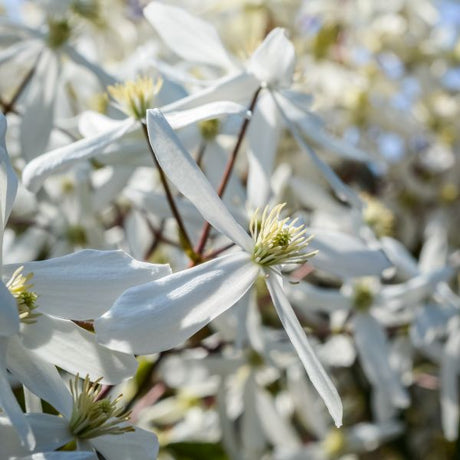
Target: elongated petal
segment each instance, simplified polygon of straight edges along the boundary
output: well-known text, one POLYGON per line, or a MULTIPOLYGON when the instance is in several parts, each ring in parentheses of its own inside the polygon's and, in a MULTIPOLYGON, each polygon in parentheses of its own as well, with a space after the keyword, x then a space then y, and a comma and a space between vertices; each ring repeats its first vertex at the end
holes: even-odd
POLYGON ((260 81, 265 83, 270 87, 285 87, 291 85, 295 64, 295 50, 293 44, 288 40, 285 30, 281 28, 276 28, 270 32, 262 43, 253 54, 250 59, 247 67, 248 71, 254 74, 260 81))
POLYGON ((100 436, 91 440, 91 444, 106 458, 112 460, 155 460, 158 454, 159 446, 156 435, 152 432, 141 429, 136 427, 135 432, 128 432, 121 435, 112 435, 100 436))
POLYGON ((306 137, 317 145, 343 158, 361 162, 370 162, 374 160, 365 152, 346 141, 335 137, 328 133, 321 123, 316 120, 312 114, 302 109, 296 104, 295 95, 293 92, 287 92, 283 91, 279 101, 281 105, 290 118, 298 125, 302 132, 306 137))
POLYGON ((452 441, 457 439, 460 420, 460 412, 459 405, 460 401, 458 387, 458 378, 460 374, 460 366, 459 362, 460 354, 460 329, 452 331, 445 346, 441 363, 441 405, 442 425, 444 434, 447 440, 452 441))
MULTIPOLYGON (((16 195, 18 182, 10 161, 8 154, 6 150, 5 139, 7 124, 5 116, 0 113, 0 234, 1 236, 11 211, 16 195)), ((1 260, 1 253, 0 255, 0 262, 1 260)))
POLYGON ((45 47, 40 58, 25 101, 24 113, 22 117, 21 130, 21 151, 26 159, 31 160, 44 152, 47 146, 54 122, 54 111, 56 96, 59 85, 59 79, 61 71, 60 59, 57 54, 45 47))
POLYGON ((223 203, 202 172, 182 145, 162 114, 158 109, 147 111, 147 123, 150 142, 160 164, 166 174, 178 189, 183 194, 190 200, 209 223, 244 249, 250 251, 253 245, 252 239, 235 220, 223 203))
POLYGON ((10 336, 19 332, 19 318, 16 299, 13 297, 1 280, 0 283, 0 337, 5 336, 10 336))
POLYGON ((404 305, 413 305, 421 301, 433 291, 438 283, 449 280, 454 275, 454 270, 450 267, 444 267, 427 273, 423 273, 415 277, 404 283, 386 286, 381 290, 381 296, 384 300, 385 304, 390 305, 394 308, 398 308, 404 305))
POLYGON ((98 460, 98 457, 95 452, 71 451, 66 452, 42 452, 20 457, 20 459, 15 457, 14 460, 98 460))
POLYGON ((249 255, 242 252, 237 252, 171 275, 145 285, 127 290, 117 301, 109 311, 95 322, 95 328, 98 340, 110 348, 142 354, 157 352, 174 347, 184 341, 238 301, 255 281, 259 268, 250 261, 249 255))
POLYGON ((299 146, 309 157, 315 166, 323 175, 339 198, 345 200, 358 209, 362 209, 362 203, 357 194, 338 177, 331 167, 321 160, 315 152, 303 139, 294 123, 285 112, 278 99, 278 95, 275 95, 272 91, 273 98, 278 108, 287 127, 295 139, 299 146))
POLYGON ((90 61, 85 57, 77 51, 70 45, 66 44, 65 43, 62 47, 71 60, 72 60, 77 64, 85 68, 95 75, 104 90, 108 85, 112 85, 117 82, 116 78, 108 73, 101 67, 96 63, 90 61))
POLYGON ((256 390, 256 383, 253 374, 250 374, 247 379, 244 386, 242 395, 244 408, 241 418, 241 438, 242 450, 246 453, 249 458, 260 458, 263 452, 266 448, 267 440, 262 425, 261 415, 258 411, 258 404, 256 390))
POLYGON ((228 115, 246 115, 247 109, 245 106, 229 101, 216 101, 187 110, 165 113, 164 116, 173 129, 179 129, 194 123, 205 120, 222 117, 228 115))
POLYGON ((318 229, 310 229, 311 233, 315 235, 310 243, 309 248, 320 251, 308 262, 313 266, 342 278, 348 278, 364 276, 379 276, 385 269, 390 267, 391 263, 382 251, 368 248, 361 240, 355 237, 344 233, 331 231, 325 231, 318 229))
MULTIPOLYGON (((38 41, 34 39, 28 40, 22 40, 4 49, 0 53, 0 66, 12 59, 24 59, 25 55, 20 57, 21 54, 28 55, 33 50, 34 53, 38 52, 37 48, 40 46, 38 41)), ((29 59, 29 56, 26 57, 29 59)))
MULTIPOLYGON (((72 436, 68 428, 68 423, 66 419, 57 416, 46 414, 26 414, 25 416, 33 431, 37 444, 33 451, 34 452, 52 451, 70 441, 72 436)), ((21 446, 20 441, 13 427, 5 417, 0 417, 0 458, 5 459, 10 459, 19 456, 31 454, 31 449, 21 446)))
POLYGON ((252 96, 261 84, 252 74, 243 71, 240 73, 219 79, 214 86, 206 88, 191 95, 180 99, 177 101, 162 107, 163 112, 167 113, 172 111, 183 110, 195 107, 217 101, 231 101, 243 104, 249 104, 252 96))
POLYGON ((392 403, 395 407, 407 407, 410 401, 407 392, 399 380, 399 376, 395 372, 390 366, 389 359, 390 350, 388 344, 385 334, 381 326, 373 317, 366 313, 356 313, 352 319, 355 341, 361 363, 364 370, 369 380, 377 389, 385 394, 388 401, 392 403))
MULTIPOLYGON (((18 437, 18 444, 32 450, 36 444, 36 440, 30 425, 26 419, 24 414, 21 409, 10 386, 7 376, 6 365, 6 354, 8 342, 8 339, 0 337, 0 407, 7 416, 11 424, 13 425, 18 437)), ((2 433, 0 428, 0 454, 2 454, 2 444, 1 439, 2 433)), ((9 458, 5 456, 0 455, 0 459, 1 458, 9 458)))
POLYGON ((308 311, 310 312, 316 310, 329 313, 338 310, 349 310, 351 306, 349 298, 345 296, 339 291, 335 289, 328 289, 315 286, 303 281, 293 284, 287 283, 285 287, 286 293, 289 299, 296 307, 302 311, 308 311))
POLYGON ((137 362, 134 356, 110 350, 96 343, 95 335, 79 327, 70 321, 50 317, 42 314, 35 323, 26 326, 29 328, 22 333, 22 345, 26 348, 33 351, 40 357, 47 362, 58 366, 72 374, 89 375, 91 381, 103 376, 102 382, 108 384, 115 384, 130 377, 136 372, 137 362))
POLYGON ((402 243, 395 239, 390 237, 382 237, 380 241, 385 252, 402 276, 409 278, 415 276, 419 273, 419 268, 415 259, 413 256, 402 243))
POLYGON ((22 177, 24 185, 31 191, 36 192, 41 186, 44 180, 52 174, 64 171, 80 161, 91 158, 104 150, 110 143, 114 142, 132 129, 137 124, 134 119, 129 118, 122 121, 116 126, 96 136, 90 138, 86 138, 44 154, 34 159, 24 168, 22 177))
POLYGON ((263 94, 259 99, 248 130, 248 143, 249 147, 248 154, 249 167, 248 176, 248 198, 249 202, 253 208, 263 208, 267 203, 271 194, 271 189, 270 182, 274 167, 275 158, 278 147, 279 139, 282 126, 280 122, 276 107, 271 97, 267 94, 263 94))
POLYGON ((88 110, 83 112, 79 115, 78 122, 78 129, 81 134, 84 138, 90 138, 111 130, 114 129, 119 128, 120 124, 120 120, 111 118, 106 115, 101 113, 88 110))
POLYGON ((342 416, 343 410, 341 400, 334 385, 316 356, 301 325, 298 320, 283 290, 281 276, 272 270, 270 270, 269 275, 266 279, 266 284, 279 317, 286 331, 304 366, 311 381, 326 405, 337 427, 342 426, 342 416))
POLYGON ((218 36, 217 32, 212 25, 192 15, 180 8, 157 2, 151 2, 144 10, 144 15, 158 33, 166 45, 170 47, 178 56, 188 61, 207 64, 214 66, 220 66, 227 69, 235 68, 218 36))
MULTIPOLYGON (((78 252, 64 256, 41 261, 25 263, 23 273, 34 273, 30 283, 34 285, 33 289, 37 294, 40 311, 61 318, 76 320, 85 320, 97 318, 111 307, 114 301, 128 288, 149 282, 171 273, 169 265, 148 263, 139 261, 120 250, 109 251, 83 250, 78 252)), ((18 265, 5 265, 5 272, 9 274, 14 272, 18 265)))
POLYGON ((8 368, 16 378, 32 392, 52 405, 57 410, 66 417, 70 417, 72 406, 72 399, 70 393, 59 374, 55 366, 46 362, 32 351, 26 349, 21 345, 19 337, 13 337, 9 342, 7 354, 7 362, 8 368))

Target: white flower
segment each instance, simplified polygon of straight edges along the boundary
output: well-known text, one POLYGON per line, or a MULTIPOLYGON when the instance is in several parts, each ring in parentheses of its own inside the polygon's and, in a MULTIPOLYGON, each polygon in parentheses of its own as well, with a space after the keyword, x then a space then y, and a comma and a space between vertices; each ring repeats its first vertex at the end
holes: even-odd
MULTIPOLYGON (((114 120, 101 115, 90 112, 82 115, 90 120, 85 124, 97 122, 96 133, 80 140, 48 152, 34 159, 24 167, 22 177, 23 183, 29 190, 36 192, 48 176, 64 171, 81 161, 90 159, 103 152, 109 146, 118 141, 127 134, 139 130, 147 108, 152 105, 153 96, 159 91, 159 82, 155 83, 149 78, 138 78, 138 79, 109 87, 109 91, 119 107, 126 113, 127 117, 121 120, 114 120), (97 127, 103 126, 102 131, 97 127)), ((215 102, 192 109, 181 111, 170 111, 167 116, 169 121, 177 128, 184 127, 196 122, 219 117, 226 114, 241 115, 246 113, 246 108, 232 102, 215 102)), ((130 164, 130 160, 126 159, 127 163, 130 164)))
MULTIPOLYGON (((133 375, 137 366, 135 358, 127 354, 111 351, 95 342, 95 336, 72 321, 94 319, 106 311, 117 297, 127 288, 169 274, 170 270, 168 265, 154 265, 137 261, 121 251, 106 251, 84 250, 74 254, 47 260, 22 264, 0 265, 1 276, 0 287, 0 406, 16 427, 21 437, 30 447, 34 446, 33 434, 8 383, 7 369, 40 398, 50 401, 54 395, 62 392, 62 383, 55 365, 73 374, 80 373, 88 374, 94 379, 102 375, 105 383, 117 383, 133 375)), ((3 228, 14 201, 17 182, 4 146, 0 145, 0 188, 1 212, 0 243, 3 237, 3 228)), ((2 115, 0 136, 6 129, 5 119, 2 115)))
MULTIPOLYGON (((33 431, 37 442, 32 452, 41 452, 52 451, 74 440, 78 450, 90 452, 97 449, 107 460, 152 460, 156 459, 159 447, 155 434, 133 426, 127 423, 130 414, 122 411, 118 406, 119 399, 99 398, 102 387, 99 383, 100 379, 92 383, 87 376, 80 387, 79 376, 70 382, 71 393, 66 389, 53 397, 52 404, 60 408, 62 416, 32 413, 25 416, 33 431)), ((8 458, 19 455, 27 455, 28 450, 20 445, 19 439, 12 426, 5 417, 0 417, 0 452, 1 458, 8 458)))
POLYGON ((197 208, 205 219, 239 246, 241 250, 133 289, 129 289, 117 300, 112 308, 95 322, 96 335, 100 342, 111 348, 138 353, 150 353, 171 348, 181 343, 235 303, 249 290, 260 274, 264 274, 267 286, 280 319, 315 387, 325 402, 337 426, 342 424, 342 407, 339 395, 314 353, 310 344, 284 293, 279 269, 281 263, 304 261, 313 254, 305 252, 308 241, 304 231, 286 220, 279 222, 279 207, 269 214, 265 213, 261 222, 253 221, 253 240, 234 219, 200 170, 182 146, 160 111, 150 110, 147 119, 150 141, 160 164, 172 182, 197 208))
POLYGON ((260 206, 267 202, 270 192, 270 178, 283 125, 291 132, 301 148, 311 159, 314 165, 324 176, 336 193, 342 198, 359 208, 361 203, 354 191, 344 184, 330 167, 320 159, 303 138, 303 134, 314 143, 343 157, 363 162, 372 161, 368 155, 356 147, 329 135, 320 122, 307 109, 312 101, 310 96, 291 89, 295 64, 295 52, 294 47, 287 37, 284 29, 276 28, 270 32, 244 65, 238 68, 225 50, 214 27, 180 8, 153 1, 144 10, 144 14, 166 44, 180 57, 191 61, 220 67, 229 73, 204 89, 164 107, 163 111, 188 109, 217 100, 230 100, 247 104, 259 86, 264 89, 259 98, 248 133, 249 163, 248 191, 251 203, 260 206))

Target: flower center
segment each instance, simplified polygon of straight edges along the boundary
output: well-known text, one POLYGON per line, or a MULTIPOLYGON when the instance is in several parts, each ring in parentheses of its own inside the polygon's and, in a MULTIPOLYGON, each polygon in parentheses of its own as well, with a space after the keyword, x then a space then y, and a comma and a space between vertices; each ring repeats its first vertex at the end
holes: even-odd
POLYGON ((367 194, 361 194, 366 204, 363 214, 364 219, 367 225, 369 225, 378 237, 386 236, 390 236, 394 234, 395 222, 395 218, 391 210, 387 208, 384 204, 375 198, 367 194))
POLYGON ((31 290, 33 288, 33 284, 29 282, 33 276, 33 272, 26 275, 22 273, 24 267, 20 266, 13 274, 8 282, 6 283, 6 287, 16 300, 20 321, 26 324, 30 324, 35 323, 40 314, 34 311, 37 307, 36 301, 38 296, 35 292, 31 290))
POLYGON ((100 394, 103 386, 99 383, 102 378, 97 379, 95 382, 91 383, 87 375, 84 380, 82 388, 80 391, 79 378, 78 373, 75 380, 70 383, 70 388, 73 399, 73 407, 69 427, 72 433, 77 437, 83 439, 88 439, 110 434, 115 435, 135 431, 134 427, 130 425, 125 425, 130 416, 130 412, 123 412, 122 408, 116 407, 122 396, 121 394, 113 400, 109 398, 97 400, 100 394))
POLYGON ((133 81, 128 81, 123 84, 116 84, 107 88, 110 95, 124 112, 136 119, 139 120, 144 119, 147 108, 151 107, 155 96, 161 88, 162 84, 162 79, 160 78, 154 82, 152 78, 146 77, 140 77, 133 81))
POLYGON ((50 48, 54 49, 58 48, 68 41, 71 35, 72 31, 71 26, 67 19, 56 19, 49 17, 47 21, 48 23, 48 43, 50 48))
POLYGON ((358 281, 354 283, 353 290, 352 298, 353 306, 359 311, 368 311, 372 305, 374 300, 374 291, 372 288, 371 282, 369 282, 367 278, 358 281))
POLYGON ((311 257, 315 255, 317 251, 306 252, 306 249, 313 236, 306 236, 307 230, 304 225, 298 225, 298 218, 294 219, 287 218, 281 219, 280 214, 286 203, 275 206, 271 211, 266 206, 260 218, 259 211, 256 211, 251 220, 249 227, 251 235, 255 241, 255 244, 252 257, 255 263, 264 266, 269 266, 287 263, 304 263, 311 257))
POLYGON ((205 120, 200 122, 199 125, 200 132, 202 136, 205 140, 210 141, 212 140, 218 135, 220 127, 220 120, 218 119, 208 119, 210 120, 205 120))

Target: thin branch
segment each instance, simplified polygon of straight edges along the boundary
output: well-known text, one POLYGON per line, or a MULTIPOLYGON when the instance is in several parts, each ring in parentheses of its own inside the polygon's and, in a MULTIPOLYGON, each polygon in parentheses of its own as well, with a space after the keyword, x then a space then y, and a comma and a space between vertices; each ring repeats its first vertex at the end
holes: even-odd
POLYGON ((158 170, 160 177, 166 196, 169 206, 178 226, 180 239, 181 244, 187 255, 193 262, 198 261, 199 258, 193 249, 192 243, 188 235, 183 221, 177 208, 172 194, 168 184, 166 176, 159 163, 152 147, 149 141, 147 128, 145 123, 141 123, 142 128, 153 160, 158 170))

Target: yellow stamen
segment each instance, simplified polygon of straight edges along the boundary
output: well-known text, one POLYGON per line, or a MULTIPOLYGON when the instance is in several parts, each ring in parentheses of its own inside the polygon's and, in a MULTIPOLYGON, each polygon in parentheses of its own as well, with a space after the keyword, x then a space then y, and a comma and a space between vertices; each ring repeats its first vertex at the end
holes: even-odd
POLYGON ((109 434, 113 435, 127 433, 125 432, 135 431, 134 427, 130 425, 123 425, 130 419, 130 412, 123 412, 122 408, 116 407, 122 396, 121 394, 113 400, 108 398, 104 399, 98 399, 103 387, 99 382, 102 378, 97 379, 95 382, 91 383, 88 376, 85 377, 81 391, 80 389, 78 373, 75 380, 70 383, 70 388, 73 399, 73 406, 71 418, 69 424, 70 429, 74 436, 83 439, 88 439, 109 434))
POLYGON ((258 210, 254 213, 249 226, 250 232, 255 242, 253 253, 253 261, 258 264, 264 266, 269 266, 287 263, 304 263, 311 257, 315 255, 317 251, 306 252, 306 248, 313 237, 313 235, 306 237, 307 230, 304 225, 298 225, 298 218, 293 219, 287 218, 281 219, 280 214, 286 203, 275 206, 270 212, 268 207, 265 208, 260 219, 258 210))
POLYGON ((107 88, 110 95, 125 113, 138 120, 142 120, 145 116, 146 110, 152 106, 154 97, 160 90, 163 82, 161 78, 159 78, 154 82, 152 78, 146 77, 140 77, 133 81, 128 81, 123 84, 116 84, 107 88))
POLYGON ((33 273, 29 273, 24 276, 22 272, 25 267, 21 266, 13 273, 10 279, 6 284, 6 286, 9 291, 16 300, 20 321, 26 324, 30 324, 35 323, 40 314, 34 311, 37 307, 36 302, 38 295, 32 291, 33 284, 29 282, 33 276, 33 273))

